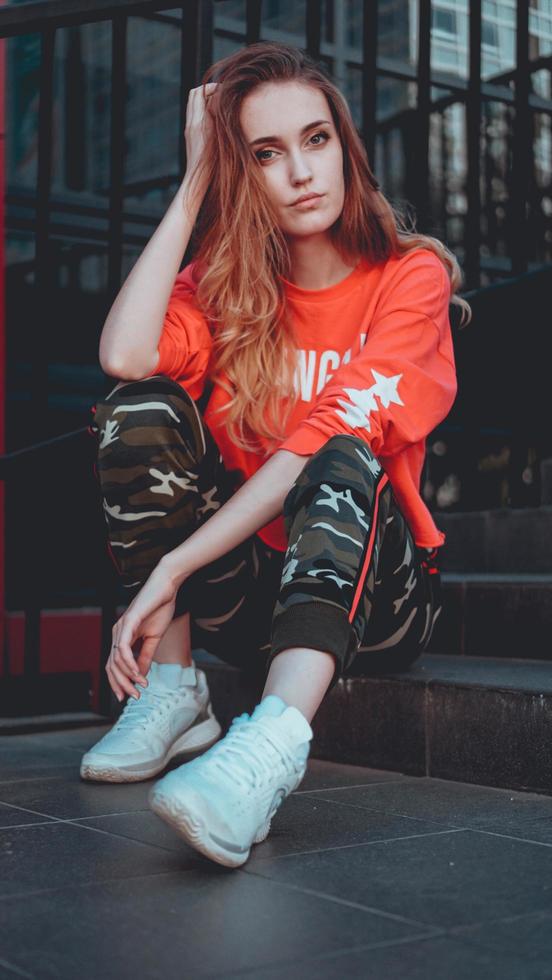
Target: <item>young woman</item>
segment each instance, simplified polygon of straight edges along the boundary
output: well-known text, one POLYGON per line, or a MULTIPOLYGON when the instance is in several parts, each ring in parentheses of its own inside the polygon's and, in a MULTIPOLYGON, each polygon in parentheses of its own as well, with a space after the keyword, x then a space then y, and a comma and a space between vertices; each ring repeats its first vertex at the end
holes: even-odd
POLYGON ((187 172, 172 204, 117 296, 101 334, 100 358, 103 369, 120 382, 97 407, 98 467, 112 554, 132 601, 113 629, 113 645, 106 670, 117 698, 130 697, 116 725, 83 757, 82 777, 119 781, 145 779, 160 772, 175 753, 210 748, 164 776, 150 792, 150 806, 199 851, 233 868, 246 862, 252 844, 264 840, 279 804, 303 780, 312 736, 310 723, 325 694, 346 673, 404 669, 425 649, 440 608, 437 554, 444 539, 418 493, 427 435, 447 414, 455 397, 456 382, 448 312, 450 299, 470 311, 455 294, 461 280, 457 261, 438 240, 404 230, 376 183, 345 99, 320 68, 297 48, 269 42, 253 44, 213 65, 188 98, 186 128, 187 172), (211 708, 205 674, 195 667, 190 651, 200 647, 249 672, 267 674, 262 699, 253 712, 236 717, 224 739, 211 708), (194 261, 178 272, 193 230, 194 261))

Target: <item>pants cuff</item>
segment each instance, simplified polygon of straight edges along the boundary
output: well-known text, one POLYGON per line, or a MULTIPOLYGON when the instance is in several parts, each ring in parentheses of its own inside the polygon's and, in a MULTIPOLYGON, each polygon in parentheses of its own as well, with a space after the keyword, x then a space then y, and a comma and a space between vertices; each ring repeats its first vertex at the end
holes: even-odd
POLYGON ((313 601, 294 604, 278 615, 273 624, 271 640, 271 649, 267 663, 267 668, 275 656, 283 650, 293 647, 306 647, 330 653, 335 657, 336 667, 330 688, 334 686, 342 675, 347 661, 351 643, 354 635, 345 610, 326 602, 313 601))

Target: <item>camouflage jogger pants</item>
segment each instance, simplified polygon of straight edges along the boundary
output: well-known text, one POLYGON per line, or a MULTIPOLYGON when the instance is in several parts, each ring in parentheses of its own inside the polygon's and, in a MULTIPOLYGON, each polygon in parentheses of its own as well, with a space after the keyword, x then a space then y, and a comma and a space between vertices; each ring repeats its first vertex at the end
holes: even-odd
MULTIPOLYGON (((342 675, 406 669, 426 647, 440 608, 440 580, 435 551, 418 548, 394 498, 387 475, 364 441, 354 436, 340 435, 330 438, 306 463, 285 499, 283 510, 288 546, 285 554, 268 547, 256 534, 189 577, 178 592, 176 615, 190 611, 192 649, 205 649, 225 661, 257 674, 266 672, 272 658, 283 649, 300 646, 331 652, 337 661, 332 687, 342 675)), ((120 385, 97 404, 92 430, 98 440, 98 474, 112 557, 130 602, 161 557, 188 537, 238 489, 237 474, 226 470, 219 450, 194 401, 178 384, 162 375, 120 385)))

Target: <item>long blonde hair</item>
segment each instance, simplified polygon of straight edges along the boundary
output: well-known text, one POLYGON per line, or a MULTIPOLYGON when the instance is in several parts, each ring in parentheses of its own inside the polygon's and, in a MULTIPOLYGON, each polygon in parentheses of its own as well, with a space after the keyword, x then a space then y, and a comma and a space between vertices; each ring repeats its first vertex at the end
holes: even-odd
POLYGON ((286 239, 278 224, 278 214, 267 193, 262 168, 248 144, 240 124, 240 111, 244 98, 258 85, 268 82, 295 81, 314 86, 326 96, 343 150, 345 197, 341 215, 328 231, 330 240, 343 259, 353 265, 360 255, 372 265, 421 247, 433 251, 443 263, 451 279, 451 301, 462 307, 462 321, 470 319, 470 305, 456 294, 463 278, 456 258, 438 239, 409 230, 380 190, 369 165, 366 152, 342 93, 308 55, 294 46, 273 42, 256 42, 211 65, 201 79, 204 86, 213 81, 219 83, 206 104, 212 123, 205 148, 208 189, 197 218, 191 244, 200 274, 195 301, 213 325, 213 344, 209 373, 228 393, 230 399, 224 407, 230 437, 237 446, 261 453, 256 436, 276 442, 284 437, 286 422, 299 396, 294 383, 296 364, 296 347, 286 305, 285 287, 280 278, 291 279, 291 263, 286 239))

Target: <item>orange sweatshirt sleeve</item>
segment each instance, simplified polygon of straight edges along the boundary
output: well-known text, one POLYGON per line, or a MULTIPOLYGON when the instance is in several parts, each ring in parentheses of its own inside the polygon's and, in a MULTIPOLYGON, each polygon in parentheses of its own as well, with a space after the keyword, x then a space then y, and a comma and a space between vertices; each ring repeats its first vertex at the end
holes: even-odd
POLYGON ((367 333, 367 338, 360 352, 337 370, 321 392, 309 414, 278 447, 301 455, 312 454, 335 434, 350 434, 364 439, 376 456, 392 456, 408 446, 423 440, 448 413, 454 400, 457 386, 449 318, 450 280, 440 260, 430 250, 415 250, 398 260, 381 295, 367 333))
POLYGON ((194 297, 196 285, 193 275, 193 263, 189 263, 177 276, 168 303, 161 335, 158 346, 159 357, 155 373, 164 374, 181 384, 195 400, 203 393, 212 341, 205 317, 195 304, 194 297))

